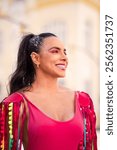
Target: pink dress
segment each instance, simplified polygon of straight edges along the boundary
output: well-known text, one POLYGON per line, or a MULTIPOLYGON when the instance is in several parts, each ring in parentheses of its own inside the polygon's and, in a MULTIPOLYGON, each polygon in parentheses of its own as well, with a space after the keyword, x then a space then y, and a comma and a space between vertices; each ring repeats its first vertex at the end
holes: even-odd
POLYGON ((79 97, 78 93, 75 93, 75 99, 74 97, 75 103, 75 112, 74 116, 70 119, 64 122, 53 119, 47 115, 34 105, 31 101, 27 99, 27 97, 23 94, 24 97, 27 102, 29 110, 28 130, 28 146, 27 150, 78 150, 78 146, 83 137, 83 119, 80 108, 78 99, 79 97))

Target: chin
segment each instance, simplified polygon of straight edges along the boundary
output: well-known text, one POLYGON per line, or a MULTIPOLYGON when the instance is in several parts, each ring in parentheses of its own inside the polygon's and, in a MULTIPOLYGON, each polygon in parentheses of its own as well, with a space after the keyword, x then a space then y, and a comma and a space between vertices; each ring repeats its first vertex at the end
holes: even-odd
POLYGON ((64 71, 58 71, 54 72, 54 73, 57 78, 64 78, 66 74, 66 72, 64 71))
POLYGON ((65 76, 65 74, 58 74, 59 79, 60 78, 64 78, 65 76))

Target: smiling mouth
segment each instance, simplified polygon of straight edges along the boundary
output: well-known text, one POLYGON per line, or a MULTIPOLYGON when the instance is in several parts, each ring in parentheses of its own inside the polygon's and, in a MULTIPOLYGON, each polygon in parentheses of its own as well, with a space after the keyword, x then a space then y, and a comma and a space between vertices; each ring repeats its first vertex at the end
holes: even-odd
POLYGON ((62 64, 58 64, 56 65, 59 69, 64 70, 66 69, 66 65, 62 64))

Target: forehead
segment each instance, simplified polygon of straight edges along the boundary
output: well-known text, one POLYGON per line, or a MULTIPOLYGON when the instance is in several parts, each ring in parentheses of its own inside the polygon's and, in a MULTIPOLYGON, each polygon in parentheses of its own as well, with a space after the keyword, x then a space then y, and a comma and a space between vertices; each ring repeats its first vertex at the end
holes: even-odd
POLYGON ((43 42, 43 46, 41 47, 45 48, 58 47, 62 49, 64 48, 64 45, 62 41, 57 37, 51 36, 52 37, 45 38, 43 42))

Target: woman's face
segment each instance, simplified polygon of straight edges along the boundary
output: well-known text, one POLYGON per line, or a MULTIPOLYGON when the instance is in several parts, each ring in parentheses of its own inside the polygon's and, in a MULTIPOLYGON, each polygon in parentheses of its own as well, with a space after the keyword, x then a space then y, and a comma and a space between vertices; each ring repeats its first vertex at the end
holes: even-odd
POLYGON ((65 50, 63 43, 56 37, 52 36, 51 37, 45 38, 41 47, 39 55, 39 62, 40 60, 39 65, 40 63, 39 67, 39 71, 41 71, 46 74, 50 75, 54 77, 64 77, 65 75, 66 68, 68 64, 68 60, 66 52, 66 48, 65 50))

